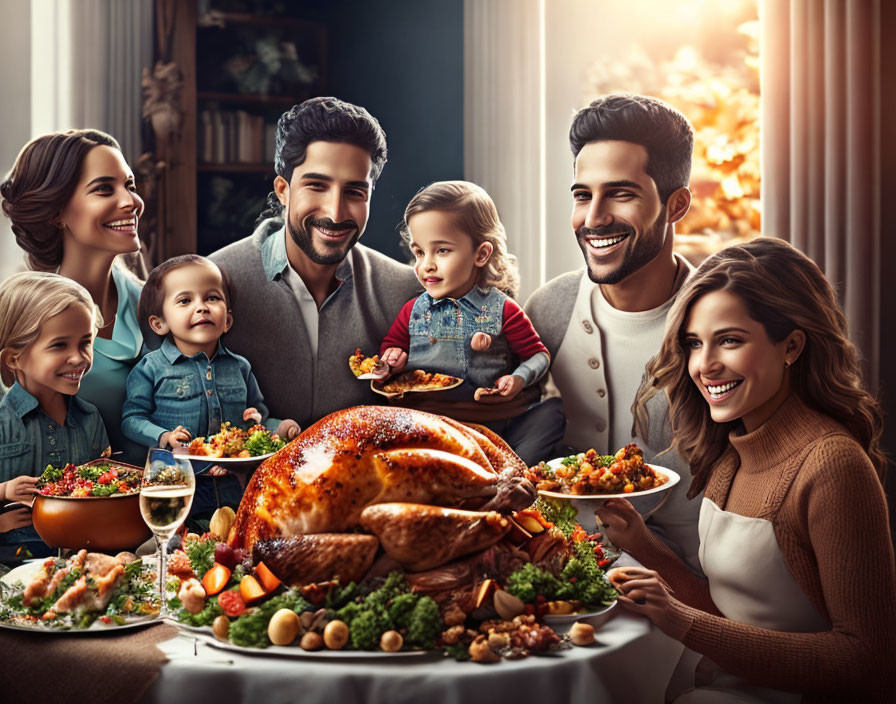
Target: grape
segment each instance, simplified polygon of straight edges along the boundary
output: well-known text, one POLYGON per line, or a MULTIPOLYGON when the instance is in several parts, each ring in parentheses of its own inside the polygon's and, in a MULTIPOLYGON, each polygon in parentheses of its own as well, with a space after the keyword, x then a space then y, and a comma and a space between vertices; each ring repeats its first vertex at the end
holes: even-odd
POLYGON ((237 562, 237 556, 233 548, 226 543, 220 542, 216 542, 214 557, 215 562, 225 566, 229 569, 233 569, 237 562))

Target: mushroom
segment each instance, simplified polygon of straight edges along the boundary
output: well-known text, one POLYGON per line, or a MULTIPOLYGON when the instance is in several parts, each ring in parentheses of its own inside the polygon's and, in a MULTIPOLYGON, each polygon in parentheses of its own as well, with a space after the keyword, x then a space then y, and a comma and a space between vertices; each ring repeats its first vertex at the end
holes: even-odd
POLYGON ((206 598, 206 593, 201 583, 196 578, 190 578, 183 582, 178 593, 178 598, 187 611, 194 614, 201 612, 205 606, 206 598))
POLYGON ((571 642, 575 645, 580 646, 585 646, 595 643, 594 631, 594 627, 589 624, 581 622, 575 622, 570 629, 569 634, 571 642))
POLYGON ((344 647, 348 640, 349 634, 348 626, 342 620, 333 620, 328 623, 324 629, 323 636, 324 642, 327 648, 333 650, 338 650, 344 647))
POLYGON ((485 636, 479 635, 470 645, 468 651, 473 661, 483 663, 491 663, 498 662, 501 658, 490 647, 488 642, 485 636))
POLYGON ((402 648, 403 644, 403 637, 396 631, 390 630, 383 633, 380 640, 380 649, 386 652, 396 652, 402 648))

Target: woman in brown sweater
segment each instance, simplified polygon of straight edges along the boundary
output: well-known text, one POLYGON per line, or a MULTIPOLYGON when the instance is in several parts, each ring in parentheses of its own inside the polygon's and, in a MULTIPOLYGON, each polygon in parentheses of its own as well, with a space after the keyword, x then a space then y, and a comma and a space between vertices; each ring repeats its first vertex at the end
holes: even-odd
POLYGON ((685 284, 671 309, 662 348, 650 363, 634 409, 642 437, 645 400, 659 391, 667 392, 677 449, 690 463, 694 476, 689 495, 704 494, 699 523, 701 565, 707 578, 698 578, 646 528, 627 500, 612 500, 599 512, 609 538, 651 569, 625 568, 610 575, 621 591, 620 601, 704 657, 697 669, 696 686, 675 702, 894 701, 896 661, 896 572, 882 481, 886 461, 879 445, 882 418, 876 402, 862 387, 857 350, 848 339, 845 320, 829 285, 815 263, 781 240, 761 238, 711 256, 685 284))

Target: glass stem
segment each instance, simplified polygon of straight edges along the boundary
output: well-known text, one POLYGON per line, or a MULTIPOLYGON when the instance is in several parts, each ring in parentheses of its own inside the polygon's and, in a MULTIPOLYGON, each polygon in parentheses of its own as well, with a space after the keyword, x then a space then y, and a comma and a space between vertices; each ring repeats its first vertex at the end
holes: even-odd
POLYGON ((158 570, 159 582, 159 591, 161 602, 161 609, 160 613, 163 617, 168 614, 167 597, 167 549, 168 539, 156 534, 155 537, 159 551, 159 566, 158 570))

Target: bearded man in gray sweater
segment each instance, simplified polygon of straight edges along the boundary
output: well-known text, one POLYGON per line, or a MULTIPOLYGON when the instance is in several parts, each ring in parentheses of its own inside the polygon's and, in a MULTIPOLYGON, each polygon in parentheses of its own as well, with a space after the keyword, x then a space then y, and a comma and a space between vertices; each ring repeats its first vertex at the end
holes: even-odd
POLYGON ((377 120, 365 109, 331 97, 312 98, 286 111, 278 121, 275 150, 274 217, 264 220, 252 235, 225 247, 210 257, 230 279, 233 292, 232 308, 234 323, 225 340, 229 349, 248 358, 273 417, 294 418, 304 428, 331 412, 354 405, 377 402, 368 385, 356 380, 348 368, 348 358, 358 347, 369 354, 376 350, 403 304, 423 291, 410 267, 357 243, 368 221, 371 194, 388 157, 385 135, 377 120))

